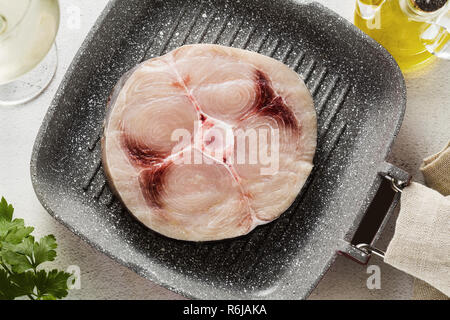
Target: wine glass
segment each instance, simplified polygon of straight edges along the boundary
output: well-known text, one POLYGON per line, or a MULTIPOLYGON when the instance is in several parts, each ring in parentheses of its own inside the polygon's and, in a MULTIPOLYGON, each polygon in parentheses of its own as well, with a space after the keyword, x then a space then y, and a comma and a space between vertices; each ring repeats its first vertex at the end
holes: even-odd
POLYGON ((0 0, 0 105, 14 105, 24 103, 36 97, 46 88, 53 78, 57 65, 57 49, 54 43, 60 22, 60 10, 58 0, 0 0))

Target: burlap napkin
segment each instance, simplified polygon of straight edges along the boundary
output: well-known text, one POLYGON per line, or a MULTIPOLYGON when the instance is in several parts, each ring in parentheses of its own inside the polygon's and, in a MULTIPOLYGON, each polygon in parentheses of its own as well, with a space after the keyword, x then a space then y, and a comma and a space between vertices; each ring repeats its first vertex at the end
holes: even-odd
POLYGON ((415 299, 447 299, 445 295, 450 296, 450 195, 450 147, 450 141, 445 148, 437 154, 425 159, 421 168, 427 184, 430 188, 414 183, 404 189, 401 198, 400 212, 396 224, 394 236, 387 249, 385 257, 385 262, 414 276, 418 279, 415 283, 414 294, 415 299))
POLYGON ((450 195, 450 141, 443 150, 436 154, 429 157, 425 159, 420 169, 424 176, 426 184, 431 188, 436 190, 445 196, 450 195))

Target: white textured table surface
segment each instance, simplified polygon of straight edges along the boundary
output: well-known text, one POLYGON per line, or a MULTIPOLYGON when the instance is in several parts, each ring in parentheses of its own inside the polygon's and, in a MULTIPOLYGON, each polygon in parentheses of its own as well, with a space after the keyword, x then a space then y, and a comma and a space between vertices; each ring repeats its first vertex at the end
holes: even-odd
MULTIPOLYGON (((6 197, 16 208, 16 216, 24 218, 27 224, 36 226, 35 235, 39 236, 52 233, 56 236, 59 245, 57 260, 50 265, 63 269, 75 264, 81 268, 81 289, 71 291, 69 295, 70 299, 176 299, 182 297, 156 285, 115 262, 93 249, 49 216, 37 200, 30 181, 29 164, 34 140, 47 109, 73 57, 93 24, 109 0, 60 0, 62 10, 62 22, 57 40, 59 51, 59 65, 56 77, 46 92, 37 99, 27 104, 14 107, 0 107, 0 194, 6 197), (77 29, 70 17, 78 8, 81 14, 81 24, 77 29)), ((407 76, 408 100, 406 115, 401 131, 395 142, 390 161, 413 174, 415 181, 422 181, 422 177, 418 169, 423 158, 440 150, 450 138, 450 62, 439 61, 426 71, 407 76)), ((311 299, 411 299, 413 278, 374 258, 370 263, 379 265, 381 269, 381 289, 369 290, 366 285, 367 269, 343 257, 338 257, 336 262, 312 294, 311 299)), ((328 6, 351 21, 355 0, 322 0, 318 1, 328 6)), ((385 247, 392 236, 395 220, 393 216, 380 242, 380 246, 385 247)))

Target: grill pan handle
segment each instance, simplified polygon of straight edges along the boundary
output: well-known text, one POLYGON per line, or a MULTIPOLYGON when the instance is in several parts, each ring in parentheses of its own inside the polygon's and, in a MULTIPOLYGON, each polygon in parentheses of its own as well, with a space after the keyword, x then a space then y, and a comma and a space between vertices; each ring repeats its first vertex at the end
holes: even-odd
POLYGON ((362 209, 365 213, 354 229, 355 232, 346 236, 343 242, 343 248, 338 252, 362 264, 367 264, 372 254, 382 256, 385 254, 380 250, 376 249, 374 245, 379 238, 383 230, 396 207, 400 199, 401 190, 410 183, 411 175, 403 170, 387 162, 383 162, 379 169, 373 190, 372 202, 362 209))

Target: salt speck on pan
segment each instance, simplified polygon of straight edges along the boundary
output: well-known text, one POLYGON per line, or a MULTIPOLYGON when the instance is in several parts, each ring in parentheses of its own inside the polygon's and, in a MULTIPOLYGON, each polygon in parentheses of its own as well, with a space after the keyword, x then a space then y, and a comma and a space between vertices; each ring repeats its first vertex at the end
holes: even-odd
POLYGON ((204 12, 202 15, 203 18, 206 18, 207 16, 206 12, 205 14, 204 12))

